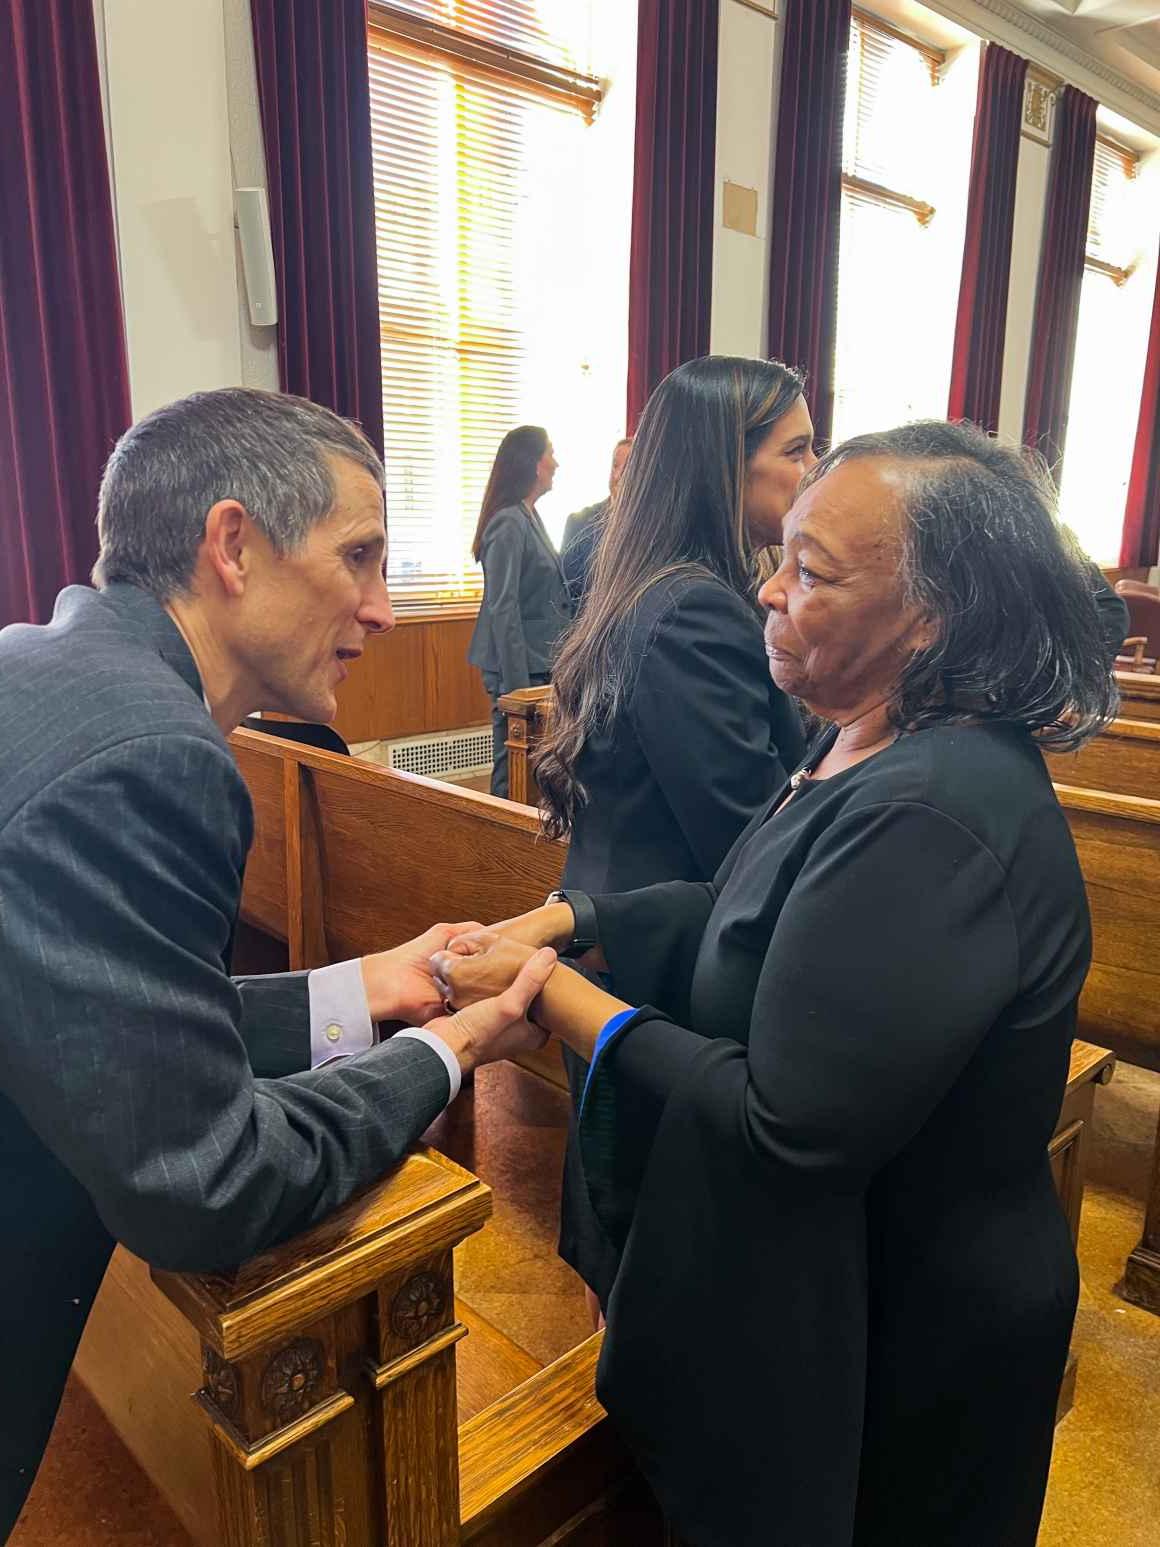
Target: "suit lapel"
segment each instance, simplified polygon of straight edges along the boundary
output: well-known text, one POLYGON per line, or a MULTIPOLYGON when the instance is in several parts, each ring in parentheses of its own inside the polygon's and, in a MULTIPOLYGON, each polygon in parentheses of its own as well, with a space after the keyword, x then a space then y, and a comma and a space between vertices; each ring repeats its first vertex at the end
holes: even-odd
POLYGON ((535 509, 525 503, 522 507, 527 515, 532 528, 556 569, 564 577, 559 556, 547 533, 542 521, 535 509))

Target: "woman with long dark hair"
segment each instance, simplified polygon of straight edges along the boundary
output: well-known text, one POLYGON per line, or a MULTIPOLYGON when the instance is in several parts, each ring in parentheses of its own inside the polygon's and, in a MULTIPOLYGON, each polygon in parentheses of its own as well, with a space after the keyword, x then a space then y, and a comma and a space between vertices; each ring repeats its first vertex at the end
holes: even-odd
POLYGON ((569 619, 568 593, 556 551, 536 510, 536 501, 551 489, 557 464, 548 435, 541 427, 521 426, 506 434, 497 452, 482 503, 472 551, 484 570, 484 595, 467 658, 480 669, 486 690, 493 701, 493 764, 491 794, 507 797, 508 781, 505 720, 495 703, 502 694, 548 681, 556 642, 569 619))
MULTIPOLYGON (((555 665, 552 729, 536 765, 548 833, 572 837, 562 885, 595 893, 620 892, 666 880, 709 881, 742 830, 804 753, 804 730, 795 704, 769 680, 756 597, 759 553, 780 541, 782 522, 804 473, 814 466, 813 431, 799 373, 777 362, 711 356, 683 364, 659 385, 646 407, 600 543, 587 599, 555 665)), ((604 1303, 618 1260, 591 1211, 574 1141, 566 1157, 560 1250, 604 1303)), ((578 1101, 587 1067, 566 1052, 573 1095, 578 1101)))

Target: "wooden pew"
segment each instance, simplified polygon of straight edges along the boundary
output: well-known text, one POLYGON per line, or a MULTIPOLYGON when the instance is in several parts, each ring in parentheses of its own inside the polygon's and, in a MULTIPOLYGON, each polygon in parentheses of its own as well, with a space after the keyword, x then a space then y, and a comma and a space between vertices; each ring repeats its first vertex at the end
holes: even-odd
POLYGON ((500 698, 497 706, 507 717, 507 741, 509 776, 509 797, 513 801, 534 806, 538 805, 538 790, 530 765, 531 755, 542 739, 546 729, 552 702, 552 689, 549 684, 517 690, 500 698))
POLYGON ((456 1347, 470 1327, 454 1295, 452 1248, 491 1214, 491 1192, 481 1181, 432 1150, 419 1149, 385 1182, 352 1201, 319 1227, 223 1276, 151 1274, 143 1263, 118 1249, 93 1312, 77 1361, 78 1372, 137 1459, 200 1547, 517 1547, 624 1539, 662 1547, 662 1520, 592 1392, 599 1333, 459 1427, 456 1409, 456 1347), (608 1537, 585 1535, 596 1522, 608 1537))
POLYGON ((1117 671, 1115 675, 1121 698, 1121 715, 1136 720, 1160 720, 1160 675, 1155 674, 1123 672, 1117 671))
POLYGON ((1100 734, 1092 738, 1078 752, 1047 754, 1045 760, 1055 784, 1160 800, 1160 720, 1139 720, 1118 717, 1100 734))
MULTIPOLYGON (((243 920, 267 936, 287 942, 290 969, 308 968, 400 944, 439 921, 493 922, 537 907, 560 880, 566 847, 542 838, 537 815, 514 802, 238 730, 231 740, 255 806, 255 839, 247 867, 242 906, 243 920)), ((559 1048, 520 1057, 521 1065, 567 1089, 559 1048)))
MULTIPOLYGON (((1059 785, 1055 788, 1068 818, 1084 875, 1092 915, 1093 960, 1080 1005, 1080 1035, 1109 1048, 1131 1063, 1160 1071, 1160 953, 1157 949, 1157 924, 1160 919, 1160 801, 1059 785)), ((1160 1314, 1160 1132, 1158 1128, 1142 1242, 1129 1257, 1120 1291, 1130 1301, 1160 1314)))

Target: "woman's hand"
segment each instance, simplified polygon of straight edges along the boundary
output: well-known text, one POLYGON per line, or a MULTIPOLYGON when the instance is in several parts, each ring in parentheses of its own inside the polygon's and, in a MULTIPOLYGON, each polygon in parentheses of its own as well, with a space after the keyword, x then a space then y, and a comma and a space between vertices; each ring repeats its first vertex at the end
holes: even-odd
MULTIPOLYGON (((547 1040, 547 1033, 528 1020, 530 1007, 556 968, 556 955, 551 949, 529 950, 513 946, 521 955, 521 963, 502 992, 475 1000, 449 1017, 437 1019, 429 1023, 429 1029, 439 1035, 451 1049, 465 1074, 482 1064, 513 1057, 541 1048, 547 1040)), ((456 968, 467 967, 484 952, 474 957, 454 957, 456 968)), ((446 960, 445 953, 440 953, 436 960, 446 960)))
POLYGON ((527 963, 538 954, 536 948, 492 930, 481 930, 473 933, 465 933, 431 956, 429 966, 433 978, 448 1002, 458 1010, 502 994, 511 986, 527 963))
POLYGON ((549 946, 558 951, 567 947, 572 941, 575 925, 572 910, 566 902, 546 904, 529 912, 488 926, 488 931, 533 948, 549 946))
MULTIPOLYGON (((458 1006, 492 1002, 487 996, 502 993, 506 986, 530 970, 535 961, 553 953, 534 950, 489 930, 464 936, 431 957, 432 976, 445 990, 449 1001, 458 1006)), ((567 968, 555 970, 555 964, 544 974, 540 992, 526 1012, 538 1025, 567 1043, 579 1056, 590 1060, 597 1035, 609 1017, 631 1007, 567 968)))

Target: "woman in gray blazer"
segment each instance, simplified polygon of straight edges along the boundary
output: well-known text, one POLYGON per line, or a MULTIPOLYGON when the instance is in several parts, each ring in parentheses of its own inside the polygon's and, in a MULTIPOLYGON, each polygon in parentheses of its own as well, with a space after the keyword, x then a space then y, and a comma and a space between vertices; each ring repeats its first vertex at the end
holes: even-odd
POLYGON ((568 594, 558 555, 534 506, 538 498, 551 489, 557 463, 545 429, 523 425, 507 433, 499 448, 484 496, 472 551, 484 570, 484 595, 467 660, 480 669, 486 690, 493 701, 493 768, 490 793, 505 797, 509 794, 505 718, 495 705, 502 694, 548 681, 556 642, 570 619, 568 594))

